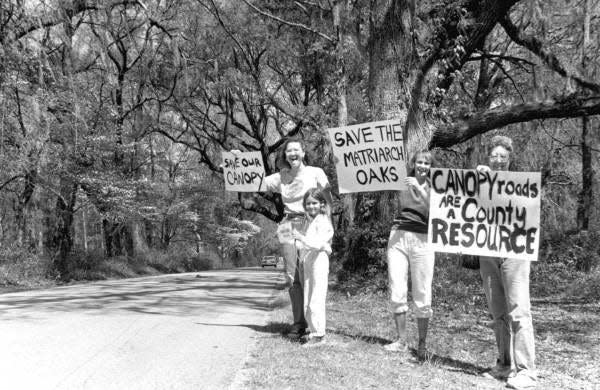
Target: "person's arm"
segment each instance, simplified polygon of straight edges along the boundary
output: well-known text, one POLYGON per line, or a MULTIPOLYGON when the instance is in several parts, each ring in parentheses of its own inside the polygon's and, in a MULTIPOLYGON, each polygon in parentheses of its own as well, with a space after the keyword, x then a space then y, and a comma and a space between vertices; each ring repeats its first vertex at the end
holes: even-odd
POLYGON ((317 183, 319 187, 323 190, 323 194, 326 200, 328 206, 328 215, 331 219, 331 215, 333 206, 333 198, 331 190, 331 186, 327 177, 325 173, 322 169, 317 167, 316 176, 317 183))
POLYGON ((423 202, 425 204, 429 204, 430 195, 429 186, 428 184, 420 185, 416 178, 410 176, 406 178, 405 182, 408 188, 410 194, 415 201, 423 202))
POLYGON ((312 222, 317 226, 311 226, 306 235, 298 233, 294 235, 296 239, 302 243, 306 247, 310 249, 331 251, 331 246, 329 243, 333 237, 333 227, 327 216, 323 218, 319 218, 312 222))

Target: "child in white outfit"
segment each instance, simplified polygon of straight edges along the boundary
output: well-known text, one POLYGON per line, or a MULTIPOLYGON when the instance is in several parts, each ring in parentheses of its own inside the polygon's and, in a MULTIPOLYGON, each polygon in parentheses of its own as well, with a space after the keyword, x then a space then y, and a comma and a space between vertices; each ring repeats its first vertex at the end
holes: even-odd
POLYGON ((303 200, 303 204, 307 217, 307 224, 303 235, 295 230, 294 237, 300 246, 300 257, 304 270, 304 310, 310 333, 306 345, 315 345, 324 340, 326 326, 326 309, 325 305, 328 285, 329 261, 329 255, 331 251, 331 241, 334 233, 328 212, 327 200, 320 189, 313 189, 306 193, 303 200))

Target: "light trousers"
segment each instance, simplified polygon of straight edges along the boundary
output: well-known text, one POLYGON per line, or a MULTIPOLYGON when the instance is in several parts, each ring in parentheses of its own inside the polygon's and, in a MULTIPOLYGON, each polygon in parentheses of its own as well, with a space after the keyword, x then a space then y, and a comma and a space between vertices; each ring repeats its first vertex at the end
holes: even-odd
POLYGON ((303 261, 304 271, 304 311, 311 337, 314 335, 320 337, 325 335, 326 329, 326 299, 328 286, 329 260, 327 253, 324 251, 309 250, 306 254, 303 261))
MULTIPOLYGON (((293 326, 294 330, 303 329, 307 327, 306 321, 304 315, 304 295, 303 291, 304 273, 303 267, 299 259, 298 248, 295 243, 291 244, 282 244, 283 253, 285 262, 284 265, 284 271, 292 308, 293 320, 293 326)), ((301 231, 303 227, 305 219, 304 217, 287 217, 282 222, 290 222, 295 230, 301 231)))
POLYGON ((518 373, 526 369, 531 377, 535 377, 535 346, 531 310, 529 290, 530 262, 525 260, 490 257, 480 257, 480 272, 483 282, 483 286, 489 309, 494 321, 494 327, 498 351, 498 364, 511 367, 518 373))
POLYGON ((415 317, 420 318, 430 318, 432 314, 431 302, 432 298, 432 283, 434 271, 434 252, 428 247, 426 234, 393 229, 390 234, 387 250, 387 260, 390 291, 391 295, 392 309, 394 313, 405 313, 408 309, 408 273, 410 268, 412 288, 412 296, 415 307, 415 317))

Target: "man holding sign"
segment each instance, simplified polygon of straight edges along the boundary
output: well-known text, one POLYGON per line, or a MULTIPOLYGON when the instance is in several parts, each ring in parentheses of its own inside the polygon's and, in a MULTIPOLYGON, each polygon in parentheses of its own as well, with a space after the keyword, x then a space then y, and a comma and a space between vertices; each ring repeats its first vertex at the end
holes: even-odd
POLYGON ((530 389, 536 386, 534 333, 531 314, 529 288, 530 262, 537 260, 540 235, 539 224, 541 180, 540 173, 508 172, 512 147, 512 139, 502 136, 494 136, 488 150, 489 166, 478 166, 476 171, 444 169, 435 171, 432 175, 432 186, 429 240, 435 250, 480 255, 480 271, 489 309, 493 317, 498 353, 497 363, 487 374, 506 381, 509 388, 530 389))

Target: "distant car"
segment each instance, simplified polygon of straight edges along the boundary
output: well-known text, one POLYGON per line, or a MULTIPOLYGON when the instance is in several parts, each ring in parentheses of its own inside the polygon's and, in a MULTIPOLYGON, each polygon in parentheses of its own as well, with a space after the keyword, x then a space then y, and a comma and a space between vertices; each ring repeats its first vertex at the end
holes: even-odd
POLYGON ((261 267, 270 266, 277 267, 277 257, 275 256, 263 256, 261 260, 261 267))

